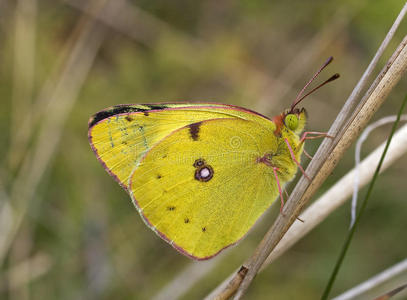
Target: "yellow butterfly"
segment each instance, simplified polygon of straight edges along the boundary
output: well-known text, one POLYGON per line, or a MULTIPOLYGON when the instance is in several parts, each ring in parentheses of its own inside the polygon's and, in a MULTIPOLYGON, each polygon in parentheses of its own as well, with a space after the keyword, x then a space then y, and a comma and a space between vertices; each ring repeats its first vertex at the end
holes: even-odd
POLYGON ((104 167, 130 195, 133 202, 146 224, 157 234, 183 254, 198 260, 208 259, 242 238, 279 195, 283 205, 282 189, 296 174, 307 133, 300 137, 307 119, 305 109, 299 109, 295 107, 303 98, 298 97, 290 109, 271 119, 248 109, 230 105, 209 103, 178 103, 119 105, 108 108, 95 114, 89 121, 89 142, 97 157, 104 167))

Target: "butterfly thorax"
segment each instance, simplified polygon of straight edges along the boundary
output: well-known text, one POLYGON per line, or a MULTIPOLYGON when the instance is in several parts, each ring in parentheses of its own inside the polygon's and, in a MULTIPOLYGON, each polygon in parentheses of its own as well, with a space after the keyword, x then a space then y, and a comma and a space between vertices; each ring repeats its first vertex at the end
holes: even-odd
POLYGON ((289 147, 290 147, 293 154, 298 162, 300 162, 301 155, 303 151, 303 143, 300 142, 300 135, 305 126, 306 118, 307 118, 305 109, 296 109, 292 110, 287 110, 272 119, 276 127, 274 134, 277 138, 277 146, 275 150, 265 153, 264 156, 259 159, 259 162, 263 163, 272 168, 276 168, 277 171, 282 180, 287 181, 291 180, 297 172, 297 166, 292 157, 289 147))

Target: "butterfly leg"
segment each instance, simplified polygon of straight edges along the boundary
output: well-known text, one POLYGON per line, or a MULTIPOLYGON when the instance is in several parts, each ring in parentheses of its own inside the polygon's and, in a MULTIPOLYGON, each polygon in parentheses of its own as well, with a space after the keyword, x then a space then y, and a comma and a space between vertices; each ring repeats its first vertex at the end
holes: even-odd
POLYGON ((286 138, 285 139, 285 143, 287 144, 291 157, 293 160, 297 165, 305 177, 310 181, 311 181, 310 177, 307 175, 301 165, 295 157, 294 153, 291 146, 286 138))
POLYGON ((334 137, 329 135, 325 132, 321 132, 312 131, 308 132, 304 132, 300 140, 300 144, 301 144, 306 140, 311 139, 315 139, 325 137, 333 139, 334 137), (311 134, 316 135, 314 136, 307 136, 311 134))
MULTIPOLYGON (((328 135, 327 133, 321 132, 304 132, 300 140, 299 145, 300 145, 306 141, 304 140, 311 139, 315 139, 323 137, 327 137, 333 139, 333 136, 328 135), (309 134, 317 134, 317 135, 312 137, 308 137, 309 134)), ((308 153, 307 153, 305 149, 303 151, 306 156, 310 159, 314 158, 308 153)))
POLYGON ((284 198, 283 198, 281 186, 278 178, 277 172, 278 168, 276 167, 272 167, 273 171, 275 177, 279 192, 281 203, 280 209, 280 213, 284 215, 282 211, 284 204, 284 198))
POLYGON ((312 160, 314 158, 304 149, 303 151, 306 156, 310 159, 312 160))
MULTIPOLYGON (((266 155, 257 160, 258 162, 263 163, 272 168, 277 185, 281 202, 280 209, 280 213, 284 216, 286 215, 282 212, 284 204, 283 190, 282 190, 279 179, 277 174, 277 170, 278 172, 279 168, 274 166, 273 165, 270 160, 270 157, 266 155)), ((288 199, 288 194, 286 190, 284 188, 284 193, 285 191, 287 197, 288 199)))

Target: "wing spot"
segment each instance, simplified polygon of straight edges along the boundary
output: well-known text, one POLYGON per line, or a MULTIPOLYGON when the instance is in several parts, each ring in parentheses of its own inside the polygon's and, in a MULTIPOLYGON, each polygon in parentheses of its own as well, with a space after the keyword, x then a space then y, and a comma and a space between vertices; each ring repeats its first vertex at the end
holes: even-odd
POLYGON ((185 224, 190 223, 190 219, 189 218, 185 218, 184 221, 185 224))
POLYGON ((161 179, 162 177, 159 173, 157 176, 157 179, 161 179))
POLYGON ((193 165, 195 168, 201 167, 201 166, 205 165, 205 160, 200 158, 196 160, 195 161, 193 165))
POLYGON ((146 112, 150 110, 160 110, 165 109, 168 107, 165 105, 152 105, 140 104, 138 105, 117 105, 104 110, 97 113, 89 120, 89 128, 93 126, 100 121, 117 115, 127 113, 131 113, 135 112, 138 113, 142 112, 146 112))
POLYGON ((143 116, 149 116, 149 112, 145 111, 143 114, 145 115, 143 116))
POLYGON ((202 232, 206 232, 207 228, 206 230, 206 227, 202 227, 202 232))
POLYGON ((160 105, 152 104, 147 104, 146 107, 147 105, 150 109, 151 110, 162 110, 167 108, 169 106, 165 105, 161 104, 162 105, 158 104, 160 105))
POLYGON ((200 127, 202 123, 203 122, 198 122, 188 125, 191 138, 195 141, 197 141, 199 139, 199 135, 200 127))
POLYGON ((129 117, 131 116, 126 116, 125 119, 129 122, 133 121, 133 118, 129 117))
POLYGON ((169 206, 168 205, 167 210, 172 211, 173 211, 177 208, 174 206, 169 206))
POLYGON ((195 179, 202 182, 206 182, 212 179, 214 174, 214 171, 211 165, 206 164, 205 160, 201 158, 200 158, 196 160, 195 161, 193 165, 196 168, 194 176, 195 179))

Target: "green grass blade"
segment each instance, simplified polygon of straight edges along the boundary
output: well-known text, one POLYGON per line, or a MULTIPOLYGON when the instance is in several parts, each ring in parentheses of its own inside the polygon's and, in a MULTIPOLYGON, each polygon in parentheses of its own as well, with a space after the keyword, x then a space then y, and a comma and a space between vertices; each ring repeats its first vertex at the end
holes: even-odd
POLYGON ((397 118, 393 125, 391 132, 387 140, 387 142, 373 177, 369 185, 367 193, 365 197, 362 202, 360 209, 358 213, 354 224, 350 230, 347 236, 338 258, 329 280, 322 295, 321 300, 325 300, 329 298, 328 297, 338 273, 348 249, 351 241, 361 217, 366 207, 368 199, 369 199, 381 167, 394 133, 397 127, 402 113, 407 102, 407 95, 403 101, 400 109, 398 113, 397 118))

